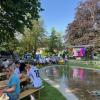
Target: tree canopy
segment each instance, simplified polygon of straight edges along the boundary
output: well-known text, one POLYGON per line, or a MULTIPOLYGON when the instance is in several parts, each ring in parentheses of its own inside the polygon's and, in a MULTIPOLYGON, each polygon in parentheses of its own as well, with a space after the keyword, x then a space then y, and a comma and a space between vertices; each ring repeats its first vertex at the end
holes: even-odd
POLYGON ((54 53, 54 50, 57 50, 58 51, 62 49, 62 42, 61 37, 61 33, 57 32, 55 28, 53 27, 51 31, 51 34, 49 38, 49 44, 48 48, 49 46, 49 51, 53 53, 54 53))
POLYGON ((20 48, 23 48, 23 52, 28 51, 29 52, 33 52, 35 56, 35 54, 36 52, 39 47, 41 47, 44 35, 44 29, 42 21, 38 20, 39 21, 35 20, 32 20, 32 29, 30 30, 29 28, 25 28, 24 35, 22 37, 20 44, 20 48))
POLYGON ((77 8, 75 18, 73 22, 68 25, 66 33, 67 34, 66 37, 67 35, 66 39, 67 43, 69 43, 73 45, 78 45, 93 44, 99 47, 100 47, 100 0, 85 0, 84 2, 80 2, 80 4, 77 8))
POLYGON ((1 42, 9 38, 10 36, 10 38, 14 37, 14 33, 17 32, 18 32, 22 33, 24 28, 24 26, 28 26, 26 27, 31 28, 32 24, 31 21, 32 19, 36 19, 36 21, 39 17, 39 12, 43 10, 41 7, 41 5, 40 0, 0 0, 0 38, 1 36, 0 42, 1 42))

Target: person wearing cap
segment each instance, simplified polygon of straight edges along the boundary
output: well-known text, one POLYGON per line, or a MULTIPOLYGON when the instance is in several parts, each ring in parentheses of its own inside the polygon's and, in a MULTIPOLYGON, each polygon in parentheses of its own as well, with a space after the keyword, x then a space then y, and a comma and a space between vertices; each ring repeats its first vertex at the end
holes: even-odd
POLYGON ((20 62, 16 61, 15 63, 16 67, 14 71, 14 73, 16 73, 19 77, 20 79, 22 76, 22 74, 20 72, 20 68, 19 70, 20 66, 20 62))

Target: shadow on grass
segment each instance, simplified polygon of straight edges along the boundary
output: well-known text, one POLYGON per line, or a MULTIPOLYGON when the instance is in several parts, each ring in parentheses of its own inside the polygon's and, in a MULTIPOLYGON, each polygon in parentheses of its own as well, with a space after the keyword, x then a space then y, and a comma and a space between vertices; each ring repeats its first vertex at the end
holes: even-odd
POLYGON ((56 89, 48 84, 49 83, 44 82, 44 87, 41 91, 40 98, 40 100, 66 100, 66 98, 56 89))

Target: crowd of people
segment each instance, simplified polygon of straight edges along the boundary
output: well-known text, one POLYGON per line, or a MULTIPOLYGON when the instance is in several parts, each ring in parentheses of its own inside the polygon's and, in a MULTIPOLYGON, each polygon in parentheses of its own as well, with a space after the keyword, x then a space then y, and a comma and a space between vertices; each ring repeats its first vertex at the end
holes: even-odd
MULTIPOLYGON (((31 57, 30 57, 29 53, 25 53, 22 59, 21 60, 18 56, 14 57, 17 59, 13 59, 11 56, 9 59, 8 55, 6 58, 4 55, 3 59, 0 59, 0 71, 6 73, 7 78, 8 82, 7 83, 7 87, 3 89, 0 89, 0 98, 5 92, 9 98, 9 100, 16 100, 18 99, 21 92, 22 91, 23 91, 30 88, 38 88, 42 86, 42 81, 39 73, 39 69, 35 66, 38 65, 43 65, 54 64, 58 64, 61 59, 64 59, 62 60, 67 61, 67 57, 65 57, 67 56, 63 57, 57 55, 53 55, 51 56, 41 57, 41 56, 37 54, 34 59, 31 57), (22 85, 21 80, 24 77, 26 77, 26 83, 28 84, 23 84, 22 85)), ((33 95, 30 95, 31 100, 33 97, 34 99, 33 95)))
MULTIPOLYGON (((6 63, 6 67, 3 68, 5 68, 4 71, 6 74, 8 82, 7 83, 7 87, 3 89, 0 89, 0 98, 5 92, 9 98, 9 100, 18 100, 19 96, 21 91, 24 90, 31 88, 38 88, 42 86, 42 80, 41 80, 38 68, 34 66, 32 62, 24 62, 25 66, 24 70, 23 71, 20 70, 21 68, 21 63, 19 61, 13 62, 14 61, 9 61, 6 63), (23 77, 23 74, 24 76, 25 78, 26 76, 26 80, 27 84, 25 86, 21 86, 21 80, 23 77), (23 73, 23 72, 24 71, 24 74, 23 73)), ((29 96, 32 98, 35 96, 31 95, 29 96)))
POLYGON ((65 63, 68 59, 67 55, 62 56, 60 55, 61 56, 57 55, 46 56, 42 56, 39 54, 37 54, 34 58, 30 57, 29 53, 27 53, 26 55, 25 53, 23 60, 27 60, 26 61, 31 59, 35 64, 42 65, 54 64, 58 64, 60 60, 63 60, 65 63))

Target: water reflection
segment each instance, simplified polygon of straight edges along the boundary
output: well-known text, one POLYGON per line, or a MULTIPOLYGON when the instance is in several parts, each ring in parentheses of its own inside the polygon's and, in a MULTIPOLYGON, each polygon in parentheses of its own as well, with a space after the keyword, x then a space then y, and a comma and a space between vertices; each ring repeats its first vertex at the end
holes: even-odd
POLYGON ((80 68, 70 68, 67 66, 57 66, 55 67, 50 67, 45 70, 45 76, 49 78, 51 80, 55 81, 56 83, 60 83, 59 84, 63 89, 67 87, 69 87, 72 92, 80 99, 78 100, 100 100, 100 95, 96 95, 99 94, 100 94, 100 75, 100 71, 86 69, 80 68), (96 91, 95 93, 93 92, 96 91), (97 92, 98 90, 99 92, 97 92))
POLYGON ((80 68, 81 69, 75 68, 73 70, 72 68, 73 74, 73 78, 74 80, 81 79, 79 80, 84 80, 84 74, 85 76, 84 71, 84 69, 80 68))

